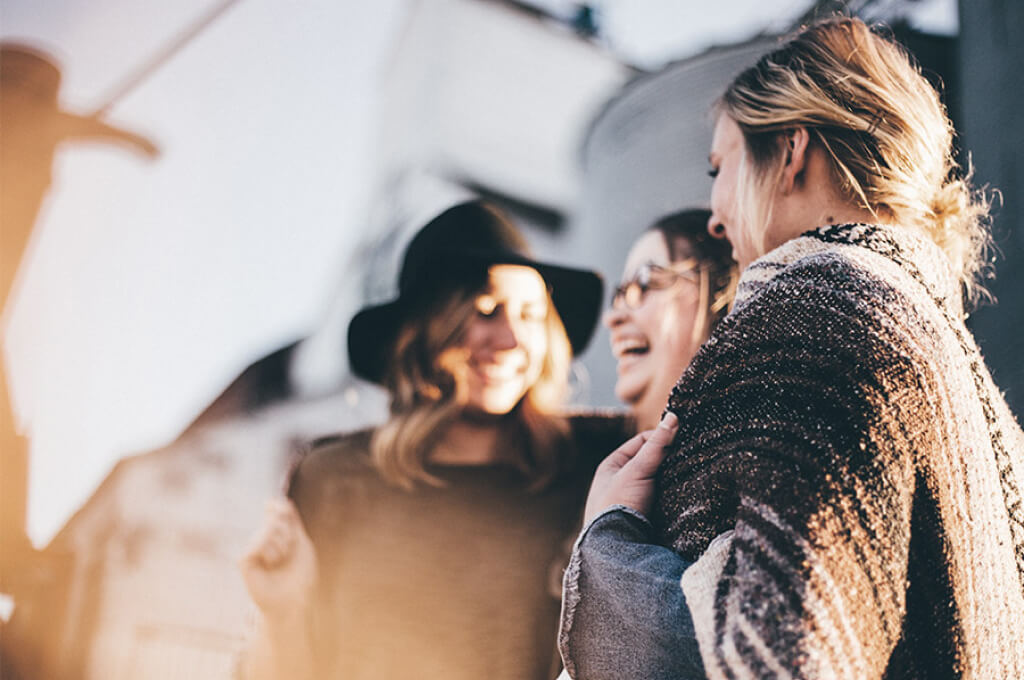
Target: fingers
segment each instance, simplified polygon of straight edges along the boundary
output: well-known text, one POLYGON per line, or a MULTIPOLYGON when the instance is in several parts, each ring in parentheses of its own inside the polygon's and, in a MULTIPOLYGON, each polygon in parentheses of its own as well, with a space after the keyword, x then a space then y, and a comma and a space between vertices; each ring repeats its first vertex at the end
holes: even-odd
POLYGON ((266 504, 264 524, 244 558, 246 562, 265 569, 274 569, 287 562, 295 551, 302 530, 301 521, 293 504, 288 499, 273 499, 266 504))
POLYGON ((300 517, 297 509, 289 498, 279 497, 268 500, 265 510, 265 515, 268 521, 272 520, 276 523, 286 526, 292 529, 297 529, 302 526, 300 517))
POLYGON ((620 469, 632 459, 640 450, 649 434, 649 430, 639 433, 628 440, 607 456, 602 463, 602 467, 611 470, 616 470, 620 469))
POLYGON ((636 435, 617 449, 604 460, 596 471, 585 506, 585 521, 589 521, 605 508, 615 505, 623 505, 645 513, 652 502, 654 491, 654 477, 678 428, 678 421, 675 415, 669 411, 662 419, 657 428, 636 435))
POLYGON ((667 411, 656 428, 645 433, 645 440, 636 453, 628 462, 631 476, 637 479, 646 479, 653 478, 666 454, 666 448, 672 441, 678 428, 678 418, 673 412, 667 411))

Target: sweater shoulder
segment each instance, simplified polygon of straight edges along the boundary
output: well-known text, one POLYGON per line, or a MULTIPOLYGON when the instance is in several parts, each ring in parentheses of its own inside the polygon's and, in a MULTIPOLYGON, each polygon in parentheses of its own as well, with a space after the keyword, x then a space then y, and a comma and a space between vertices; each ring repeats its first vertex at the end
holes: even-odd
POLYGON ((855 259, 852 255, 836 249, 830 249, 807 254, 788 262, 783 262, 767 259, 755 262, 743 275, 740 285, 748 287, 748 293, 752 293, 751 302, 779 288, 815 290, 826 288, 849 291, 875 288, 880 285, 890 288, 897 288, 897 283, 875 262, 855 259))
POLYGON ((327 436, 313 440, 302 449, 290 472, 288 495, 293 498, 323 484, 327 481, 343 479, 352 480, 375 474, 370 454, 370 443, 375 429, 364 429, 354 432, 327 436))
POLYGON ((834 342, 855 343, 865 340, 857 330, 871 334, 876 341, 887 337, 891 340, 909 329, 930 334, 939 330, 934 324, 943 320, 939 309, 923 287, 904 271, 870 254, 864 259, 834 249, 812 253, 787 263, 757 262, 741 281, 740 300, 712 337, 758 336, 801 337, 823 341, 825 349, 834 342))
POLYGON ((320 459, 340 462, 347 461, 368 453, 371 440, 375 432, 375 428, 367 428, 356 431, 325 436, 312 440, 305 448, 302 458, 320 459))

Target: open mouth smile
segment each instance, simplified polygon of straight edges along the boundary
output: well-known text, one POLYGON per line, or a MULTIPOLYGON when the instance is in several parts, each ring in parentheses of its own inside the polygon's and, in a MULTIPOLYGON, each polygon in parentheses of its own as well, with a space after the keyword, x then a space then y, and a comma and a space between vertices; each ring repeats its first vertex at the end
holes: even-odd
POLYGON ((627 337, 614 338, 612 342, 612 352, 620 365, 631 363, 636 360, 648 354, 650 350, 650 344, 646 339, 636 336, 631 336, 627 337))

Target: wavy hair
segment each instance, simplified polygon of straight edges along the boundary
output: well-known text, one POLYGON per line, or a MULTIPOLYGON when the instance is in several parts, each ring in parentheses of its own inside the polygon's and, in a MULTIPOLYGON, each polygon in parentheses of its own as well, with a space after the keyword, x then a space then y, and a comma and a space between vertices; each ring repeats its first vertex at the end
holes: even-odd
POLYGON ((744 134, 747 154, 740 171, 743 186, 738 207, 753 224, 765 224, 770 216, 764 200, 756 200, 781 173, 785 160, 783 136, 796 128, 807 128, 812 142, 827 153, 834 177, 844 197, 869 210, 878 221, 916 229, 930 237, 946 254, 963 285, 966 303, 973 304, 986 294, 981 282, 988 274, 990 203, 984 192, 971 187, 972 167, 960 168, 953 155, 954 128, 939 97, 906 49, 857 18, 828 19, 804 28, 782 46, 764 56, 732 81, 714 108, 736 122, 744 134))
MULTIPOLYGON (((385 481, 410 490, 419 482, 442 487, 444 482, 427 470, 428 457, 452 424, 462 416, 466 382, 450 367, 444 366, 440 360, 444 352, 459 341, 476 312, 475 299, 481 290, 466 287, 439 292, 433 303, 413 308, 397 336, 384 385, 390 393, 390 419, 375 431, 370 446, 372 460, 385 481)), ((560 413, 567 395, 571 347, 562 322, 549 296, 545 325, 547 346, 540 375, 516 407, 502 419, 501 427, 507 431, 500 440, 515 465, 530 479, 532 489, 541 490, 558 475, 561 455, 568 433, 568 422, 560 413)))

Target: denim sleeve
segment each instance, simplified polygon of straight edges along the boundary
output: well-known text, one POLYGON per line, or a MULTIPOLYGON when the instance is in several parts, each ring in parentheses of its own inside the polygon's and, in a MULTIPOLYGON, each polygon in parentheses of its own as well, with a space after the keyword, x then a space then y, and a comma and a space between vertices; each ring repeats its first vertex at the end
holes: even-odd
POLYGON ((592 520, 577 539, 563 583, 563 601, 559 640, 559 650, 569 676, 578 680, 655 680, 704 679, 705 675, 691 617, 681 586, 681 576, 690 564, 673 551, 654 542, 652 525, 641 514, 623 506, 613 506, 592 520))

